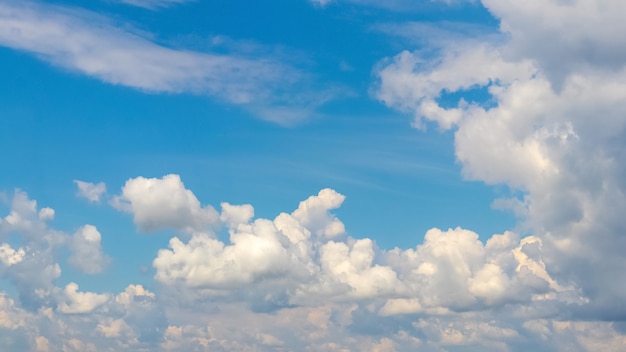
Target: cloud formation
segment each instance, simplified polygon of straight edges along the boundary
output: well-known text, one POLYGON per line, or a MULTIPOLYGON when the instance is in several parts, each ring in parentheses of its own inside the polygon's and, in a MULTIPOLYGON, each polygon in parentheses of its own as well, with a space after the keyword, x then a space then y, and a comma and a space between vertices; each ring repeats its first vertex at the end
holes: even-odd
POLYGON ((69 263, 76 268, 87 274, 93 274, 101 272, 110 260, 103 252, 101 246, 101 234, 94 225, 85 225, 73 235, 70 246, 72 250, 72 254, 69 258, 69 263))
POLYGON ((82 181, 78 180, 74 180, 74 182, 78 188, 78 195, 92 202, 96 203, 100 202, 101 198, 106 192, 106 186, 102 181, 96 184, 82 181))
POLYGON ((130 5, 144 8, 152 10, 155 10, 172 6, 179 4, 183 4, 187 2, 192 2, 196 0, 115 0, 115 1, 126 4, 130 5))
MULTIPOLYGON (((55 66, 96 78, 106 83, 125 86, 152 93, 186 93, 209 96, 220 101, 241 106, 261 118, 281 124, 290 124, 305 119, 314 113, 315 108, 332 98, 337 93, 327 87, 316 91, 303 87, 311 87, 310 77, 293 66, 270 57, 249 58, 243 55, 214 53, 172 49, 154 42, 144 33, 134 30, 123 29, 128 27, 89 11, 67 7, 45 5, 34 2, 9 1, 0 5, 0 45, 29 53, 55 66)), ((164 2, 136 1, 135 4, 156 5, 164 2)))
MULTIPOLYGON (((92 275, 105 269, 108 260, 101 247, 103 235, 94 225, 84 225, 71 235, 52 227, 55 210, 40 206, 23 191, 14 191, 7 214, 0 217, 0 275, 17 293, 15 299, 0 293, 0 345, 10 351, 244 351, 248 350, 375 351, 479 351, 623 351, 626 345, 625 321, 626 264, 623 260, 626 204, 626 55, 621 44, 626 26, 619 16, 626 5, 616 0, 545 1, 483 0, 483 4, 501 20, 500 32, 508 37, 507 41, 452 39, 428 52, 404 51, 378 65, 377 98, 389 107, 414 114, 414 126, 422 128, 433 126, 454 132, 456 155, 466 179, 508 186, 514 194, 495 203, 500 209, 511 208, 521 219, 519 230, 486 236, 465 228, 431 229, 411 248, 380 249, 374 240, 353 235, 333 212, 343 204, 345 196, 328 187, 272 218, 256 218, 253 205, 221 203, 219 209, 201 202, 175 173, 158 178, 130 178, 110 203, 117 209, 131 215, 138 231, 172 231, 172 239, 151 258, 155 288, 131 282, 115 292, 91 292, 73 281, 61 283, 65 262, 92 275), (450 101, 449 92, 463 96, 476 90, 485 90, 488 102, 450 101), (547 49, 545 40, 562 40, 547 49), (228 231, 228 240, 217 236, 220 230, 228 231)), ((75 17, 56 8, 57 22, 37 17, 37 7, 0 5, 0 28, 15 30, 21 43, 25 33, 40 45, 55 43, 55 24, 75 17), (36 18, 46 30, 18 26, 36 18)), ((79 58, 90 58, 62 46, 38 51, 25 40, 21 49, 38 53, 64 67, 87 69, 79 58)), ((124 32, 119 38, 186 62, 188 53, 176 54, 124 32)), ((179 81, 160 78, 140 76, 135 84, 167 91, 179 81)), ((119 73, 106 67, 95 76, 107 81, 119 73)), ((148 74, 161 63, 148 62, 148 74)), ((95 38, 88 30, 86 42, 95 38)), ((95 185, 87 184, 86 196, 95 185)), ((12 39, 0 35, 4 44, 12 39)))
POLYGON ((122 190, 122 194, 113 198, 110 204, 117 209, 132 213, 134 221, 140 231, 145 232, 152 232, 167 228, 171 228, 189 232, 206 230, 209 225, 216 224, 219 220, 219 216, 216 210, 211 206, 202 207, 199 201, 191 191, 186 189, 179 176, 172 174, 164 176, 160 179, 140 177, 128 180, 122 190))
MULTIPOLYGON (((557 277, 544 257, 554 249, 544 246, 549 237, 541 236, 520 237, 512 232, 493 235, 483 244, 476 233, 465 229, 431 229, 414 248, 381 250, 371 238, 351 238, 332 211, 340 207, 345 197, 332 189, 325 189, 301 202, 295 210, 278 214, 274 219, 254 218, 253 206, 222 203, 220 213, 215 216, 229 231, 230 239, 225 242, 215 237, 216 228, 194 233, 185 240, 173 236, 167 249, 160 250, 153 262, 158 290, 154 293, 140 285, 130 284, 120 293, 80 291, 75 281, 60 287, 55 283, 61 275, 57 246, 67 246, 95 258, 101 236, 95 227, 87 224, 71 237, 53 230, 38 215, 52 212, 40 210, 24 193, 15 192, 12 211, 0 223, 0 234, 17 231, 29 245, 17 250, 5 243, 1 248, 1 273, 15 284, 21 294, 19 303, 7 298, 0 300, 0 338, 9 332, 14 338, 6 345, 15 350, 107 350, 126 351, 149 350, 205 350, 218 351, 259 349, 362 350, 419 350, 431 351, 464 346, 469 349, 510 350, 532 349, 567 350, 574 344, 579 351, 600 348, 618 350, 626 336, 608 323, 587 322, 562 316, 565 307, 595 307, 594 297, 586 295, 579 284, 557 277), (45 241, 45 234, 59 236, 59 241, 45 241), (29 237, 33 229, 43 236, 29 237), (32 252, 35 242, 42 249, 32 252)), ((198 216, 204 209, 191 191, 185 188, 178 174, 157 179, 133 178, 121 189, 131 211, 141 215, 136 227, 155 225, 156 214, 173 214, 158 226, 166 226, 184 234, 198 225, 198 216), (173 207, 165 209, 144 207, 144 202, 159 204, 167 197, 173 207)), ((80 266, 84 258, 75 253, 69 261, 80 266)), ((84 267, 87 271, 101 268, 93 265, 84 267)))
POLYGON ((535 2, 493 1, 486 0, 482 3, 501 20, 500 29, 510 39, 502 43, 489 41, 477 46, 474 42, 453 42, 441 49, 438 59, 426 61, 421 51, 405 51, 384 63, 378 73, 380 81, 377 97, 390 107, 415 113, 414 125, 420 127, 430 120, 443 129, 454 129, 456 154, 467 179, 484 181, 489 184, 504 184, 523 193, 523 197, 498 200, 497 206, 508 206, 522 218, 525 227, 541 239, 547 271, 557 279, 571 280, 590 301, 586 305, 569 307, 564 313, 581 319, 620 320, 626 312, 614 305, 624 300, 617 294, 624 290, 624 263, 620 260, 624 229, 620 215, 626 208, 623 161, 626 157, 626 149, 623 140, 626 123, 624 116, 626 55, 619 43, 624 39, 616 34, 626 29, 623 22, 615 16, 626 6, 620 1, 535 2), (491 101, 487 105, 461 100, 451 104, 441 97, 443 92, 467 92, 485 88, 491 101))

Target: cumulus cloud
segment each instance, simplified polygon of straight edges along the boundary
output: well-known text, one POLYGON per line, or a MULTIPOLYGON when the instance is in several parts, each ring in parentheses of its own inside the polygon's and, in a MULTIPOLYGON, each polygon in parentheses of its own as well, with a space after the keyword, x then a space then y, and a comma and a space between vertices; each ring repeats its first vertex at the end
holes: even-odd
POLYGON ((222 218, 229 227, 230 241, 225 243, 207 234, 196 234, 187 243, 175 237, 170 240, 169 249, 160 250, 153 264, 156 270, 155 279, 165 285, 178 289, 185 287, 200 295, 221 296, 224 292, 255 287, 253 296, 281 297, 279 305, 300 304, 311 304, 325 300, 340 302, 357 299, 368 299, 376 301, 380 315, 387 316, 408 314, 462 311, 531 301, 546 296, 548 300, 565 301, 578 294, 575 287, 559 284, 548 273, 540 255, 536 252, 541 246, 541 238, 529 237, 521 240, 513 233, 495 235, 484 245, 475 232, 459 228, 442 231, 434 228, 427 233, 423 242, 414 249, 383 251, 379 250, 371 239, 354 239, 350 237, 339 240, 331 238, 344 232, 343 225, 330 211, 339 207, 346 197, 331 189, 325 189, 300 203, 297 209, 290 213, 279 214, 274 220, 264 219, 251 220, 254 209, 250 206, 234 206, 223 202, 222 218))
POLYGON ((9 266, 16 264, 20 262, 24 259, 25 253, 24 249, 21 248, 17 250, 13 249, 9 244, 3 243, 0 247, 0 260, 4 265, 9 266))
MULTIPOLYGON (((80 292, 74 282, 61 289, 54 284, 62 273, 53 249, 72 243, 72 237, 48 227, 55 211, 41 208, 23 192, 16 191, 9 214, 0 219, 0 236, 19 233, 21 245, 3 243, 0 247, 0 273, 19 290, 17 301, 0 294, 0 342, 12 350, 208 350, 215 351, 277 349, 324 351, 359 350, 622 351, 626 345, 624 299, 626 265, 623 259, 626 174, 625 66, 620 43, 622 3, 617 1, 482 1, 501 21, 501 31, 510 37, 507 42, 447 42, 434 61, 419 51, 405 51, 379 64, 378 98, 390 107, 415 114, 415 126, 434 124, 454 132, 456 153, 466 178, 493 184, 505 184, 522 196, 499 200, 494 206, 513 208, 522 220, 521 228, 532 235, 505 232, 484 238, 467 228, 432 229, 412 248, 379 249, 373 239, 351 237, 333 211, 340 207, 346 197, 329 188, 302 201, 295 210, 278 214, 274 219, 255 218, 253 206, 221 203, 221 214, 207 204, 203 206, 177 175, 130 179, 112 203, 119 209, 131 213, 138 228, 147 232, 170 227, 191 236, 171 239, 168 247, 159 251, 153 263, 157 288, 153 293, 140 285, 129 285, 121 294, 80 292), (485 88, 490 103, 461 101, 444 105, 442 92, 462 92, 485 88), (220 222, 228 229, 230 237, 222 242, 213 233, 220 222), (566 39, 545 50, 543 40, 559 36, 566 39), (557 66, 557 53, 567 53, 557 66)), ((97 237, 80 232, 81 241, 97 237)))
POLYGON ((53 220, 55 213, 54 209, 47 207, 38 209, 36 201, 29 199, 27 194, 20 190, 16 189, 11 202, 11 210, 9 214, 3 218, 0 218, 0 235, 7 235, 12 232, 19 232, 24 236, 27 241, 44 241, 50 243, 57 243, 63 241, 63 235, 57 232, 48 230, 47 222, 53 220))
POLYGON ((79 314, 91 312, 108 301, 110 298, 108 294, 98 294, 90 292, 78 292, 78 284, 71 282, 64 288, 63 293, 64 296, 61 303, 57 307, 57 311, 66 314, 79 314))
POLYGON ((76 268, 88 274, 93 274, 101 272, 110 260, 103 252, 101 246, 101 234, 94 225, 85 225, 73 235, 70 246, 72 250, 72 254, 69 258, 69 263, 76 268))
POLYGON ((41 302, 46 301, 54 289, 54 281, 60 277, 61 269, 55 257, 55 250, 67 244, 69 236, 63 232, 50 228, 48 222, 52 220, 55 213, 53 209, 46 207, 39 209, 35 200, 31 200, 25 192, 16 189, 14 193, 9 214, 0 220, 0 238, 9 239, 17 238, 21 247, 16 249, 6 242, 0 246, 0 274, 14 285, 24 306, 38 306, 41 302))
POLYGON ((185 187, 178 175, 167 175, 159 179, 140 177, 128 180, 122 189, 122 194, 113 198, 111 202, 112 206, 119 210, 133 213, 134 222, 140 231, 147 232, 156 231, 167 228, 171 228, 187 232, 202 231, 215 224, 219 221, 219 216, 216 210, 211 206, 202 207, 200 203, 193 193, 185 187))
POLYGON ((310 197, 299 204, 298 208, 290 214, 282 213, 275 220, 259 219, 249 223, 254 213, 251 205, 235 206, 223 202, 221 219, 229 226, 230 244, 224 243, 207 234, 195 234, 187 244, 177 238, 170 239, 169 250, 161 250, 153 265, 157 270, 156 279, 164 283, 182 282, 193 287, 205 287, 214 289, 240 287, 262 280, 276 280, 293 284, 311 278, 319 268, 312 264, 313 242, 321 242, 344 233, 344 224, 329 211, 340 206, 345 197, 332 189, 323 189, 318 195, 310 197))
POLYGON ((92 202, 96 203, 100 202, 102 195, 106 193, 106 186, 102 181, 96 184, 82 181, 78 180, 74 180, 74 182, 77 186, 79 191, 78 195, 92 202))
MULTIPOLYGON (((415 114, 415 126, 423 126, 424 121, 432 121, 444 129, 455 129, 455 149, 466 178, 493 184, 505 184, 524 193, 521 199, 501 199, 495 205, 507 205, 522 217, 524 223, 540 240, 546 260, 544 271, 555 277, 570 280, 590 300, 567 314, 594 319, 622 317, 626 312, 616 307, 623 284, 624 263, 620 260, 624 229, 620 215, 626 208, 623 162, 626 158, 626 148, 621 141, 626 127, 624 86, 626 54, 620 44, 625 38, 616 34, 626 29, 616 14, 624 10, 624 3, 619 1, 533 2, 496 1, 484 0, 483 5, 500 19, 500 30, 510 38, 504 42, 489 42, 479 45, 462 41, 449 43, 435 60, 425 60, 419 51, 406 51, 383 63, 378 72, 380 83, 376 96, 388 106, 415 114), (462 92, 485 88, 491 101, 485 105, 461 100, 453 105, 441 103, 442 92, 462 92)), ((485 276, 501 277, 493 268, 485 268, 485 276)))
MULTIPOLYGON (((370 238, 353 238, 336 229, 341 221, 331 211, 340 207, 346 197, 331 189, 325 189, 299 203, 294 211, 281 213, 273 219, 255 218, 253 206, 222 203, 219 218, 231 235, 228 241, 219 241, 209 232, 196 232, 186 241, 172 237, 169 249, 161 249, 153 262, 158 290, 154 293, 141 285, 130 284, 120 293, 80 291, 75 281, 59 288, 54 281, 62 275, 53 250, 35 252, 29 247, 14 249, 8 245, 2 245, 2 271, 22 292, 28 288, 31 295, 21 295, 17 302, 5 296, 0 301, 0 341, 5 328, 13 337, 23 336, 3 344, 15 350, 107 350, 126 351, 149 350, 206 350, 217 351, 265 349, 356 350, 412 350, 437 351, 448 348, 460 348, 488 350, 565 349, 569 348, 619 350, 625 336, 618 328, 607 324, 554 318, 565 307, 583 307, 590 302, 576 284, 554 276, 545 260, 547 238, 539 236, 520 237, 512 232, 494 235, 485 242, 480 241, 478 234, 466 229, 431 229, 414 248, 383 250, 370 238)), ((182 200, 184 211, 176 211, 181 229, 196 224, 188 209, 202 209, 198 200, 175 174, 158 179, 132 178, 156 188, 155 203, 163 198, 162 191, 182 200)), ((54 231, 40 218, 36 203, 18 192, 16 206, 11 212, 11 222, 18 231, 54 231), (26 218, 31 220, 31 226, 22 226, 26 218)), ((100 237, 95 226, 86 225, 63 242, 72 248, 75 239, 86 243, 89 252, 100 237)), ((132 210, 130 197, 125 204, 132 210)), ((7 225, 7 215, 0 225, 7 225)))

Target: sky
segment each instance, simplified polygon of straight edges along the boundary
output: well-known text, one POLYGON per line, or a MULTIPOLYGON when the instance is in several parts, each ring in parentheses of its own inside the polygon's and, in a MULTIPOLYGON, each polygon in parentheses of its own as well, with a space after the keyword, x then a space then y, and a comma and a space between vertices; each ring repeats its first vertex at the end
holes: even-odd
POLYGON ((623 351, 626 347, 626 225, 626 36, 626 2, 619 0, 272 0, 261 1, 224 0, 0 0, 0 346, 7 351, 623 351))

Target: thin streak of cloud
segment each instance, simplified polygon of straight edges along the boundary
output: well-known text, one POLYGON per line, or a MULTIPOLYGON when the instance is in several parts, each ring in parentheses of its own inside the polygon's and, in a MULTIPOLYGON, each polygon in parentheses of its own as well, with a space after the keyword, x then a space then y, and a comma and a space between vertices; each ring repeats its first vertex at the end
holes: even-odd
POLYGON ((166 8, 172 6, 189 2, 193 2, 196 0, 115 0, 118 2, 127 4, 133 6, 140 7, 152 10, 156 10, 162 8, 166 8))
POLYGON ((390 36, 400 38, 410 44, 419 45, 425 45, 430 48, 442 48, 461 41, 479 40, 482 42, 492 42, 501 41, 503 36, 497 30, 497 28, 482 24, 463 22, 440 21, 438 22, 416 22, 394 23, 382 23, 376 24, 371 28, 377 32, 381 32, 390 36))

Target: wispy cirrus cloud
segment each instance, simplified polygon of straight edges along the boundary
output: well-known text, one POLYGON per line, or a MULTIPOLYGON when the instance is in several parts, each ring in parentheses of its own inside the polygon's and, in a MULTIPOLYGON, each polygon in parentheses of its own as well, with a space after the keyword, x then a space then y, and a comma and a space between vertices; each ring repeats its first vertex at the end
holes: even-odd
POLYGON ((479 24, 467 22, 441 21, 433 22, 416 22, 392 23, 381 23, 373 25, 372 29, 385 34, 402 39, 404 42, 415 45, 424 45, 429 48, 441 48, 462 41, 469 41, 473 40, 482 42, 486 41, 491 42, 501 41, 503 37, 501 33, 494 27, 483 24, 479 24))
POLYGON ((117 2, 123 3, 134 6, 141 7, 152 10, 169 7, 174 5, 186 3, 196 1, 194 0, 114 0, 117 2))
POLYGON ((32 2, 23 3, 10 2, 0 5, 0 45, 33 54, 39 58, 56 66, 96 78, 106 83, 125 86, 151 93, 187 93, 208 96, 223 102, 242 106, 261 118, 279 123, 292 123, 313 114, 316 107, 328 100, 333 91, 316 92, 303 88, 304 84, 311 86, 308 75, 291 65, 268 56, 254 57, 236 54, 212 53, 170 48, 156 43, 137 31, 124 29, 107 18, 85 10, 58 6, 50 6, 32 2))
POLYGON ((476 0, 426 0, 422 1, 408 0, 387 0, 389 1, 374 0, 309 0, 314 4, 322 7, 337 2, 345 2, 359 5, 383 8, 388 10, 397 11, 415 10, 420 9, 433 3, 442 3, 447 5, 451 5, 467 3, 476 3, 476 0))

